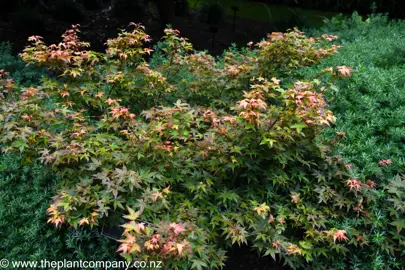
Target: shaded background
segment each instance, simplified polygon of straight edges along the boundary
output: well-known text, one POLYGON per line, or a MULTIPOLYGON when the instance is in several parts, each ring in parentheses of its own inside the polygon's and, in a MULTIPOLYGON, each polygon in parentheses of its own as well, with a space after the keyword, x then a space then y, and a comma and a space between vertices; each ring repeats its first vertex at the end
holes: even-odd
POLYGON ((388 12, 392 18, 405 18, 405 2, 392 0, 260 0, 84 0, 0 0, 0 41, 8 41, 12 43, 14 53, 21 51, 27 43, 27 37, 33 34, 43 36, 47 42, 58 42, 62 33, 71 25, 77 23, 81 24, 83 40, 91 42, 93 50, 104 51, 103 44, 107 38, 116 36, 118 28, 123 28, 130 22, 140 22, 145 25, 154 42, 158 41, 162 35, 162 31, 169 22, 173 27, 179 29, 182 35, 190 39, 197 49, 201 50, 205 49, 216 55, 233 43, 244 45, 250 41, 257 41, 271 31, 284 31, 295 26, 300 28, 320 26, 325 18, 329 18, 340 12, 350 14, 356 10, 361 14, 368 14, 372 12, 388 12))

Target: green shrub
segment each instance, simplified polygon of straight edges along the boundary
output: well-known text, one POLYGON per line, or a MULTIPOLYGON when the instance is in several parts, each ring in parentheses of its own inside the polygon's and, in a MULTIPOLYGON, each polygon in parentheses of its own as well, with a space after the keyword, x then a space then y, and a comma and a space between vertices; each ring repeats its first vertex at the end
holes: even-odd
POLYGON ((0 69, 6 70, 10 72, 10 76, 18 85, 25 86, 36 85, 39 83, 42 76, 45 75, 45 70, 32 66, 28 66, 18 57, 12 56, 12 49, 11 44, 3 41, 0 45, 0 69))
MULTIPOLYGON (((232 48, 219 58, 214 58, 203 52, 191 52, 192 46, 174 30, 166 30, 166 35, 149 64, 143 62, 143 56, 152 52, 142 44, 149 39, 140 26, 131 32, 122 32, 118 38, 109 40, 107 54, 85 51, 86 44, 77 39, 77 28, 65 33, 64 47, 47 46, 37 37, 32 37, 33 44, 21 54, 27 62, 52 68, 62 76, 62 80, 47 79, 37 88, 19 89, 2 73, 3 98, 0 116, 3 151, 20 151, 25 164, 39 158, 59 177, 55 200, 48 209, 51 221, 65 230, 67 224, 80 228, 104 224, 111 209, 125 215, 125 232, 118 250, 128 259, 163 260, 168 269, 217 268, 224 263, 226 250, 232 245, 247 243, 264 254, 279 258, 294 268, 323 269, 403 269, 404 261, 405 180, 402 176, 403 96, 404 83, 402 62, 394 58, 381 63, 385 49, 394 51, 403 43, 402 22, 388 22, 382 15, 363 20, 356 14, 347 21, 328 24, 331 33, 342 35, 340 54, 327 58, 337 50, 325 42, 337 38, 326 35, 319 39, 308 39, 299 32, 274 33, 257 45, 240 50, 232 48), (337 75, 346 76, 352 71, 342 64, 355 68, 351 80, 336 80, 337 75), (328 109, 332 109, 339 118, 333 126, 334 118, 328 109), (335 92, 324 91, 327 86, 335 92), (324 98, 334 100, 326 104, 324 98), (387 109, 376 109, 383 104, 387 109)), ((67 241, 67 247, 75 247, 81 259, 93 253, 81 253, 87 242, 98 238, 91 233, 81 231, 67 241), (84 239, 81 246, 75 239, 84 239)))
MULTIPOLYGON (((168 269, 215 268, 222 266, 225 260, 225 250, 234 244, 248 243, 265 255, 280 258, 292 267, 309 266, 316 268, 331 267, 335 262, 343 259, 349 247, 357 244, 356 238, 370 231, 364 220, 355 228, 344 228, 336 225, 350 217, 367 214, 368 201, 362 200, 373 188, 372 182, 363 182, 351 176, 342 159, 328 155, 328 144, 318 138, 322 130, 336 120, 331 112, 325 108, 324 92, 331 86, 318 80, 281 82, 273 76, 287 78, 299 67, 316 64, 336 52, 338 46, 329 46, 327 41, 337 39, 328 35, 309 39, 297 30, 286 33, 273 33, 264 40, 240 53, 233 48, 218 59, 203 52, 192 52, 192 47, 176 30, 166 29, 161 51, 152 68, 142 58, 152 51, 143 45, 150 39, 141 26, 133 24, 136 28, 130 32, 122 31, 117 38, 107 41, 108 48, 105 54, 87 51, 88 43, 79 41, 77 26, 63 34, 63 43, 48 46, 37 36, 30 37, 31 44, 21 55, 26 62, 51 68, 63 77, 60 81, 47 78, 39 88, 15 89, 3 72, 4 99, 0 117, 4 122, 1 131, 4 152, 19 151, 27 163, 37 159, 50 166, 60 179, 55 199, 47 211, 51 222, 64 228, 66 223, 74 227, 102 225, 107 215, 113 210, 126 215, 125 231, 118 250, 129 260, 162 260, 168 269), (181 72, 183 79, 175 77, 181 72)), ((350 75, 351 69, 344 66, 320 70, 320 75, 330 76, 331 80, 350 75)))

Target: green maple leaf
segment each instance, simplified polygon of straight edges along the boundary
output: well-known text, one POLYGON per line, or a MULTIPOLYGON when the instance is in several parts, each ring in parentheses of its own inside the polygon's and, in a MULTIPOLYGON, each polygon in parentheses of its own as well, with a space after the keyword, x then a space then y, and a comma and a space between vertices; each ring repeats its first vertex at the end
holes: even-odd
POLYGON ((193 264, 192 263, 191 269, 197 269, 199 270, 206 269, 207 265, 206 263, 200 260, 192 260, 193 264))
POLYGON ((21 139, 20 139, 16 141, 12 144, 12 146, 17 148, 21 151, 19 152, 23 152, 26 147, 28 147, 28 144, 21 139))
POLYGON ((405 229, 405 220, 398 220, 396 221, 395 221, 389 224, 392 224, 390 225, 396 226, 398 234, 399 232, 400 234, 400 232, 404 227, 405 229))
POLYGON ((126 215, 123 217, 129 220, 134 221, 140 216, 140 212, 138 211, 136 212, 132 209, 128 207, 127 208, 127 209, 129 213, 129 215, 126 215))
POLYGON ((89 167, 87 169, 90 171, 94 171, 98 168, 102 166, 102 162, 94 158, 91 158, 92 162, 86 165, 89 167))
POLYGON ((294 124, 296 125, 292 125, 291 128, 295 128, 298 134, 301 134, 302 129, 307 128, 307 125, 303 124, 294 124))
POLYGON ((12 131, 10 131, 6 133, 7 134, 3 136, 2 141, 4 143, 8 141, 12 141, 15 136, 16 136, 16 132, 12 131))

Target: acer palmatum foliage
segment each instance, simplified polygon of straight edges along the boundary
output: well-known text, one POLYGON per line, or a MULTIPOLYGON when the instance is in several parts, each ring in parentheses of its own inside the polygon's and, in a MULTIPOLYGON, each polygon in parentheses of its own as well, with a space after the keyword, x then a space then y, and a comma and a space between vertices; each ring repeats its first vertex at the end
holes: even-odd
MULTIPOLYGON (((289 86, 285 78, 301 66, 314 64, 337 52, 338 46, 327 44, 337 37, 325 35, 319 38, 308 38, 297 29, 287 33, 273 33, 256 45, 251 44, 241 52, 231 48, 220 58, 215 58, 204 52, 194 52, 192 46, 177 30, 167 29, 157 55, 159 61, 147 63, 143 57, 154 51, 146 46, 150 39, 141 25, 131 23, 132 31, 122 30, 117 38, 108 40, 106 53, 98 53, 87 49, 89 44, 78 39, 79 25, 64 33, 62 43, 47 46, 38 36, 30 37, 31 44, 20 55, 27 63, 44 66, 57 71, 62 79, 48 78, 37 88, 19 89, 1 72, 1 138, 3 152, 19 151, 27 161, 37 159, 49 166, 63 179, 48 211, 49 221, 58 226, 95 226, 108 217, 109 211, 119 211, 129 221, 122 225, 125 231, 117 251, 129 260, 162 260, 168 269, 185 268, 222 267, 226 258, 224 249, 229 245, 249 243, 266 255, 283 258, 290 266, 311 265, 328 265, 337 251, 345 253, 354 240, 363 236, 362 229, 347 231, 333 225, 351 215, 367 215, 367 201, 363 200, 363 193, 374 187, 369 181, 366 189, 350 178, 350 172, 342 161, 327 152, 327 143, 318 141, 318 136, 326 126, 333 124, 335 118, 325 102, 324 93, 331 85, 318 80, 298 81, 289 86)), ((351 74, 351 69, 341 66, 320 71, 320 75, 329 73, 332 81, 351 74)))

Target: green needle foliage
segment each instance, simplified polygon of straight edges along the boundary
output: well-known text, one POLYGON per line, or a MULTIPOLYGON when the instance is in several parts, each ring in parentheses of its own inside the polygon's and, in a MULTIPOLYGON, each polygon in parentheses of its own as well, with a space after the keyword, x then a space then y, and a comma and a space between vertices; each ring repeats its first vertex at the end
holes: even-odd
MULTIPOLYGON (((330 100, 329 107, 338 118, 334 128, 326 131, 328 135, 332 135, 339 131, 346 132, 346 138, 336 150, 352 164, 361 177, 368 178, 384 183, 399 173, 403 173, 404 157, 404 144, 405 94, 404 64, 403 60, 405 49, 405 34, 401 30, 405 25, 403 21, 388 21, 387 17, 380 15, 373 15, 367 19, 361 18, 358 14, 354 13, 351 19, 341 21, 337 19, 328 22, 323 29, 309 32, 314 35, 319 31, 327 31, 340 37, 336 44, 344 46, 337 55, 325 60, 318 68, 326 67, 338 63, 342 63, 356 70, 350 80, 340 81, 336 83, 340 90, 335 92, 329 92, 326 97, 330 100), (389 166, 380 166, 379 161, 391 159, 393 163, 389 166)), ((311 68, 300 70, 303 77, 315 74, 317 69, 311 68)))
MULTIPOLYGON (((405 217, 403 209, 404 200, 402 175, 405 162, 405 128, 404 124, 405 114, 405 86, 404 71, 405 35, 403 31, 405 22, 401 21, 389 21, 385 15, 373 15, 365 19, 354 13, 350 19, 345 20, 341 17, 337 17, 327 22, 322 29, 308 31, 313 34, 325 31, 340 37, 336 44, 344 46, 338 54, 325 60, 316 68, 305 68, 299 72, 301 76, 306 77, 316 73, 318 68, 326 67, 337 63, 347 65, 355 70, 350 80, 335 82, 340 91, 326 93, 330 109, 335 113, 337 120, 334 127, 325 130, 324 137, 331 140, 336 132, 345 132, 345 138, 336 144, 334 153, 343 156, 351 166, 356 177, 373 180, 377 185, 377 192, 374 197, 375 203, 372 213, 373 227, 368 248, 352 251, 353 256, 348 259, 345 263, 341 263, 341 268, 353 267, 355 269, 405 269, 399 256, 388 250, 394 246, 400 250, 404 250, 404 234, 403 229, 405 217)), ((345 226, 356 226, 357 220, 347 220, 345 226)))
POLYGON ((0 235, 1 239, 0 256, 11 261, 25 260, 39 261, 45 259, 50 261, 64 260, 120 260, 115 256, 114 247, 111 241, 100 235, 97 231, 84 228, 78 230, 68 229, 58 230, 47 223, 46 211, 53 195, 58 181, 50 170, 40 164, 35 163, 23 165, 23 161, 19 155, 2 154, 0 158, 0 235))
POLYGON ((11 76, 16 83, 22 86, 26 86, 37 85, 40 81, 41 77, 46 74, 46 70, 42 69, 32 66, 28 66, 18 57, 13 56, 11 52, 12 52, 11 43, 1 42, 0 45, 0 69, 10 72, 11 76))

